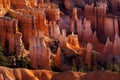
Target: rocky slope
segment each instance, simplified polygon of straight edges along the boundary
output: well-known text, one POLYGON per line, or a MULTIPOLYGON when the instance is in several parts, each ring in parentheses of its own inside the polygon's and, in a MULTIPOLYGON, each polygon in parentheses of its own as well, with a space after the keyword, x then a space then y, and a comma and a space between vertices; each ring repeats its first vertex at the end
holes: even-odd
POLYGON ((2 67, 0 67, 0 80, 62 80, 60 79, 65 80, 120 80, 120 74, 118 73, 105 72, 101 71, 94 72, 88 73, 72 72, 54 72, 46 70, 30 70, 21 68, 19 69, 13 69, 2 67))

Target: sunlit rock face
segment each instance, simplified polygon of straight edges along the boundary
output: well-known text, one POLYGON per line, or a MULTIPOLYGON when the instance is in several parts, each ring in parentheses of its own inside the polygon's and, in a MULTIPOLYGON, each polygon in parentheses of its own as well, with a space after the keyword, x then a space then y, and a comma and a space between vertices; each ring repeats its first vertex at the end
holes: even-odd
POLYGON ((10 0, 0 0, 0 8, 5 8, 9 9, 11 4, 10 5, 10 0))
POLYGON ((39 8, 31 9, 26 9, 28 10, 22 9, 18 9, 15 11, 23 13, 24 16, 24 14, 27 15, 33 16, 31 17, 35 20, 31 20, 32 22, 30 23, 33 23, 33 29, 35 29, 35 28, 44 32, 45 35, 53 38, 58 40, 59 38, 58 37, 60 36, 60 32, 58 23, 56 21, 60 20, 59 19, 59 14, 60 16, 59 9, 57 8, 53 5, 51 5, 50 8, 43 9, 43 10, 39 8))
POLYGON ((36 70, 20 69, 13 69, 2 67, 0 67, 0 79, 3 80, 16 80, 14 79, 23 80, 62 80, 60 79, 69 80, 67 79, 72 80, 97 80, 98 78, 104 80, 116 80, 120 78, 120 77, 119 73, 112 73, 101 71, 92 72, 88 73, 72 72, 54 72, 46 70, 36 70))
POLYGON ((78 46, 79 45, 78 40, 78 36, 73 33, 67 37, 67 42, 74 46, 78 46))
POLYGON ((31 9, 33 10, 29 9, 28 10, 22 9, 17 9, 19 10, 15 10, 22 13, 24 15, 22 16, 27 15, 29 19, 30 17, 32 20, 28 22, 33 25, 32 26, 30 29, 32 29, 30 30, 36 29, 44 31, 44 34, 48 36, 49 36, 48 24, 45 22, 47 22, 46 18, 46 14, 45 14, 44 10, 42 11, 39 9, 31 9))

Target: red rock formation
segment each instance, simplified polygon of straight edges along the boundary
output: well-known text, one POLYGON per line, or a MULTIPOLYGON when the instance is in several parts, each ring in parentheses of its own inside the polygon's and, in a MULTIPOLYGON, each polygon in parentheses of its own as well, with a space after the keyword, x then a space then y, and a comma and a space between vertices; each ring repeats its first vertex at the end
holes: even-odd
POLYGON ((60 18, 59 25, 61 30, 64 29, 65 29, 67 33, 70 33, 70 17, 68 16, 64 16, 60 18))
POLYGON ((82 42, 86 44, 87 43, 91 40, 90 39, 92 36, 91 23, 91 22, 87 20, 85 21, 84 22, 84 28, 86 29, 83 30, 82 41, 82 42))
POLYGON ((67 80, 119 80, 120 76, 120 74, 118 73, 107 72, 101 71, 92 72, 88 73, 72 72, 55 72, 44 70, 35 70, 19 69, 13 69, 2 67, 0 67, 0 77, 1 75, 0 79, 3 80, 17 80, 15 79, 20 80, 62 80, 60 79, 67 80))
POLYGON ((46 36, 49 36, 49 28, 48 28, 47 20, 46 20, 46 14, 45 14, 44 10, 39 9, 38 7, 37 9, 28 9, 28 10, 25 10, 25 9, 18 9, 17 11, 22 12, 24 14, 30 15, 33 16, 34 20, 31 21, 34 23, 33 25, 36 26, 36 27, 33 28, 37 28, 39 30, 43 31, 46 36), (35 23, 34 22, 35 22, 35 23))
POLYGON ((0 20, 0 24, 1 22, 0 27, 0 42, 3 48, 5 48, 5 43, 6 45, 5 41, 6 43, 6 30, 4 17, 1 17, 0 20))
POLYGON ((1 26, 0 27, 0 34, 1 32, 0 36, 1 36, 0 42, 2 46, 5 50, 7 50, 11 53, 17 52, 15 53, 18 55, 22 54, 21 53, 21 49, 23 49, 24 52, 24 48, 20 47, 24 45, 22 45, 21 37, 22 39, 22 34, 17 31, 18 27, 17 28, 18 21, 16 19, 12 19, 7 17, 0 17, 1 26), (7 45, 6 43, 7 41, 7 45))
POLYGON ((74 2, 71 1, 73 0, 64 0, 63 2, 65 6, 65 10, 69 12, 70 10, 71 12, 71 10, 74 6, 74 2))
POLYGON ((91 38, 90 43, 92 43, 93 47, 93 50, 100 52, 102 52, 104 48, 104 44, 103 44, 99 42, 97 36, 95 31, 91 38))
POLYGON ((73 8, 72 17, 71 16, 70 27, 70 31, 76 33, 77 33, 77 27, 80 26, 80 22, 79 24, 80 20, 78 19, 77 12, 77 8, 73 8))
POLYGON ((39 13, 39 23, 40 21, 39 26, 37 26, 38 29, 43 31, 45 35, 49 36, 49 31, 48 24, 45 22, 47 22, 46 17, 46 15, 43 11, 40 15, 39 13))
POLYGON ((120 1, 118 0, 110 0, 111 5, 110 6, 110 12, 113 14, 117 15, 119 12, 120 5, 120 1))
POLYGON ((49 21, 58 21, 60 18, 60 12, 59 8, 54 7, 52 8, 51 8, 46 9, 45 13, 46 11, 46 19, 49 21))
POLYGON ((110 55, 112 52, 112 41, 111 43, 108 36, 106 43, 104 47, 103 54, 104 55, 110 55))
POLYGON ((96 30, 96 24, 97 26, 96 17, 94 13, 96 12, 94 12, 94 8, 93 5, 89 6, 91 5, 86 5, 85 8, 84 15, 86 19, 91 21, 91 25, 93 30, 96 30), (89 12, 89 13, 88 14, 88 12, 89 12))
POLYGON ((83 0, 74 0, 74 1, 76 5, 76 6, 81 7, 83 8, 85 5, 85 1, 83 0))
MULTIPOLYGON (((15 0, 10 0, 11 1, 11 5, 13 9, 18 8, 25 8, 23 9, 16 10, 14 11, 10 9, 9 8, 10 4, 9 0, 2 0, 0 2, 0 7, 2 7, 1 11, 0 12, 1 14, 3 8, 8 8, 4 10, 9 10, 14 12, 8 12, 5 16, 10 13, 9 17, 12 17, 10 18, 2 17, 0 19, 0 41, 2 46, 12 53, 16 52, 17 55, 20 55, 23 48, 21 48, 22 41, 22 39, 24 43, 26 48, 30 47, 30 51, 31 65, 34 68, 50 69, 50 63, 49 65, 50 59, 50 51, 48 47, 47 48, 45 42, 43 33, 36 32, 38 31, 36 30, 40 30, 44 32, 45 36, 49 37, 56 40, 59 40, 60 44, 61 49, 60 48, 59 47, 57 52, 56 61, 59 66, 63 71, 66 70, 70 70, 71 66, 68 66, 67 63, 65 65, 63 64, 64 60, 62 60, 61 54, 64 54, 66 58, 66 56, 70 56, 74 53, 78 53, 82 50, 79 44, 80 43, 87 45, 86 50, 86 58, 85 62, 89 65, 90 65, 92 48, 97 51, 99 52, 103 52, 103 54, 99 54, 97 56, 101 57, 101 55, 111 55, 119 56, 120 50, 120 39, 118 33, 119 35, 119 22, 118 17, 114 17, 107 9, 107 4, 105 3, 96 3, 93 5, 87 5, 85 6, 85 10, 86 11, 82 10, 85 4, 83 0, 61 0, 63 4, 62 8, 64 7, 67 13, 62 13, 56 5, 49 2, 49 0, 41 0, 41 4, 40 1, 36 0, 24 0, 19 1, 15 0), (75 7, 73 6, 82 7, 81 12, 81 14, 79 14, 79 19, 77 14, 78 12, 77 8, 73 8, 75 7), (62 30, 62 36, 60 33, 59 26, 60 24, 60 29, 62 30), (96 32, 92 35, 92 30, 96 32), (82 11, 83 11, 85 15, 83 17, 82 11), (63 52, 64 53, 60 53, 62 48, 63 52), (112 16, 112 18, 108 16, 107 15, 110 15, 112 16), (15 17, 16 19, 10 19, 15 17), (71 34, 70 36, 70 32, 74 32, 71 34), (107 10, 108 12, 106 15, 106 11, 107 10), (67 33, 68 36, 66 36, 66 31, 67 33), (71 15, 71 13, 72 9, 73 11, 71 15), (108 38, 109 36, 110 40, 106 38, 108 38), (59 19, 60 19, 60 23, 59 24, 59 19), (67 16, 64 14, 68 14, 67 16), (19 26, 19 30, 15 30, 18 29, 19 26), (109 41, 113 41, 113 43, 111 42, 109 41), (21 33, 17 32, 20 31, 21 33), (30 46, 29 44, 30 41, 30 46), (62 68, 61 66, 62 63, 62 68)), ((115 0, 115 2, 111 0, 109 5, 112 5, 112 11, 116 11, 112 14, 114 14, 118 15, 120 7, 120 2, 119 0, 115 0)), ((23 78, 26 79, 38 79, 35 77, 31 76, 28 74, 31 78, 23 78)), ((59 74, 57 77, 51 78, 54 79, 59 79, 59 74)), ((46 41, 50 42, 49 38, 48 37, 46 41)), ((67 76, 71 79, 75 79, 71 77, 72 76, 67 76)), ((81 78, 76 74, 78 76, 75 80, 81 78)), ((90 0, 87 0, 89 4, 90 0)), ((22 74, 26 74, 28 73, 24 73, 22 74)), ((95 78, 91 78, 89 79, 93 79, 95 78)), ((84 57, 84 55, 81 56, 84 57)), ((2 76, 1 73, 0 76, 2 76)), ((8 78, 10 78, 9 75, 8 78)), ((47 80, 47 78, 44 79, 47 80)))
POLYGON ((37 34, 29 39, 30 45, 29 49, 30 51, 30 60, 31 66, 32 68, 45 69, 50 69, 50 59, 51 51, 50 50, 46 45, 44 41, 43 32, 40 31, 35 33, 37 34))
POLYGON ((22 9, 27 7, 26 4, 25 0, 18 0, 20 1, 16 0, 10 0, 12 8, 15 8, 22 9))
POLYGON ((66 37, 66 30, 62 30, 62 34, 59 39, 60 45, 60 46, 64 48, 65 47, 66 47, 67 38, 66 37))
POLYGON ((68 43, 77 48, 80 48, 78 40, 78 36, 73 33, 70 35, 68 35, 67 40, 68 43))
POLYGON ((77 32, 79 39, 82 39, 83 29, 82 20, 78 20, 77 23, 77 32))
POLYGON ((59 40, 60 34, 61 36, 59 26, 60 25, 56 24, 55 20, 52 24, 52 22, 49 23, 49 33, 50 37, 54 39, 59 40))
POLYGON ((105 3, 98 3, 97 7, 95 7, 94 11, 95 9, 94 13, 96 17, 97 24, 96 25, 96 29, 99 31, 97 32, 99 36, 99 40, 104 41, 104 38, 102 37, 105 37, 104 34, 105 36, 104 32, 103 28, 104 30, 104 18, 106 14, 107 4, 105 3))
POLYGON ((62 54, 61 55, 61 50, 60 45, 57 50, 57 54, 55 58, 55 61, 57 65, 57 67, 61 68, 63 64, 63 59, 64 61, 63 57, 64 58, 62 54))
POLYGON ((96 7, 93 7, 93 5, 86 5, 85 8, 85 13, 84 14, 86 19, 91 21, 92 29, 94 30, 98 29, 102 30, 102 28, 104 24, 104 17, 106 14, 106 7, 107 7, 105 3, 98 3, 96 7), (89 13, 88 14, 88 12, 89 12, 89 13))
POLYGON ((0 8, 5 8, 9 9, 10 7, 10 0, 0 0, 0 8))
POLYGON ((106 12, 107 4, 102 2, 98 2, 97 4, 97 8, 96 6, 97 11, 96 16, 98 13, 98 18, 100 16, 104 17, 106 14, 106 12))
POLYGON ((112 42, 114 39, 115 33, 119 33, 118 27, 118 23, 117 19, 107 18, 105 18, 104 25, 104 30, 106 37, 109 37, 112 42))
POLYGON ((118 80, 119 78, 118 79, 119 75, 120 74, 114 73, 110 73, 112 72, 108 73, 110 72, 97 71, 99 72, 93 72, 89 73, 82 77, 82 79, 87 80, 118 80))
POLYGON ((55 7, 56 8, 47 8, 44 10, 40 10, 43 8, 31 9, 26 10, 24 9, 25 10, 21 9, 16 10, 25 14, 31 15, 35 17, 35 22, 36 28, 43 31, 46 36, 52 36, 53 38, 52 34, 57 34, 55 35, 55 39, 59 39, 56 37, 59 37, 60 34, 59 27, 56 23, 57 20, 58 22, 59 18, 59 13, 60 15, 59 9, 55 7), (49 28, 47 22, 48 20, 50 22, 51 20, 53 24, 54 23, 53 27, 52 28, 54 29, 51 29, 55 31, 52 33, 53 32, 49 31, 49 28))
POLYGON ((116 55, 120 55, 119 53, 120 51, 120 44, 119 46, 120 42, 120 39, 117 33, 116 33, 114 42, 113 43, 113 54, 116 55))
POLYGON ((92 44, 88 43, 86 49, 86 61, 85 61, 88 66, 91 66, 91 61, 92 49, 92 44))
POLYGON ((23 35, 22 39, 26 48, 28 49, 29 45, 29 39, 32 35, 32 32, 36 27, 35 23, 36 25, 35 21, 35 17, 34 17, 31 15, 22 14, 17 12, 14 13, 16 19, 18 19, 18 21, 19 25, 18 23, 19 30, 22 34, 23 35))

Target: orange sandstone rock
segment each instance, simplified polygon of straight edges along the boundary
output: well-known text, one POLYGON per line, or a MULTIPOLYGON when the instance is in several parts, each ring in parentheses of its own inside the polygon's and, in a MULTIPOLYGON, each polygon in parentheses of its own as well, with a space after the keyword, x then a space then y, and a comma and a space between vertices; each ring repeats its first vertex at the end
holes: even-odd
POLYGON ((33 68, 35 68, 38 69, 36 68, 41 69, 50 69, 50 57, 51 53, 50 49, 46 46, 43 35, 43 32, 38 31, 36 35, 36 36, 31 37, 29 40, 30 48, 29 46, 30 54, 30 61, 32 69, 33 68))
POLYGON ((13 69, 2 67, 0 67, 0 79, 3 80, 62 80, 60 79, 67 80, 119 80, 120 76, 120 74, 118 73, 107 72, 101 71, 92 72, 88 73, 72 72, 71 71, 67 72, 54 72, 46 70, 35 70, 21 69, 23 68, 19 69, 13 69))

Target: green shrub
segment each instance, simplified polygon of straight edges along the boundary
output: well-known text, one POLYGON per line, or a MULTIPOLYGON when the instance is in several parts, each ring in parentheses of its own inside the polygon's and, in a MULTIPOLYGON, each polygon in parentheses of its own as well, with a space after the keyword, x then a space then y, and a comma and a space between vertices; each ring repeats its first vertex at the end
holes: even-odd
POLYGON ((30 62, 29 58, 25 57, 21 57, 19 60, 18 58, 16 62, 17 66, 17 67, 28 68, 30 63, 30 62))

